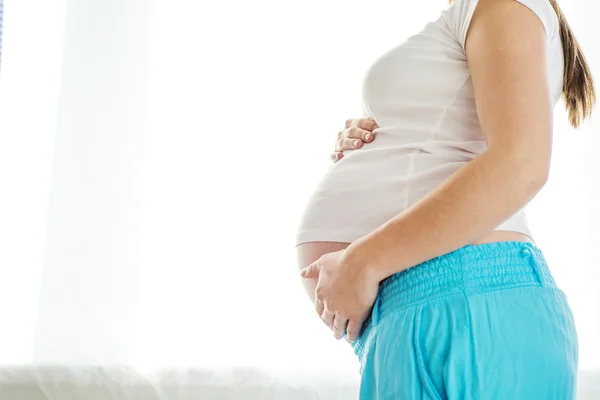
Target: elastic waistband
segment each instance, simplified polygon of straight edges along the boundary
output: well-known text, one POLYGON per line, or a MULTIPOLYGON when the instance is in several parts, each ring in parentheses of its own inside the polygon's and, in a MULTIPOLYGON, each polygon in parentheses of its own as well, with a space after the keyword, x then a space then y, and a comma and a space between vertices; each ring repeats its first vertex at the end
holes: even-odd
POLYGON ((509 242, 495 242, 476 245, 468 245, 452 252, 427 261, 391 276, 382 282, 370 318, 366 321, 360 336, 353 344, 355 352, 360 355, 371 330, 384 317, 403 308, 430 300, 434 298, 456 293, 474 294, 488 291, 512 288, 522 286, 538 286, 557 287, 541 250, 529 242, 507 241, 509 242))

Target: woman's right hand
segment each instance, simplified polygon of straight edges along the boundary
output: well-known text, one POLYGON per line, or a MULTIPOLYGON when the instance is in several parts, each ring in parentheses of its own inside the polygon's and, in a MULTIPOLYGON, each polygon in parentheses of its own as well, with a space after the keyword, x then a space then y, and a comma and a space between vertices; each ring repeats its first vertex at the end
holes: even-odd
POLYGON ((343 156, 343 151, 351 149, 358 149, 362 147, 363 143, 371 143, 374 139, 373 129, 379 128, 377 124, 372 118, 368 117, 369 118, 352 119, 346 120, 345 129, 338 133, 338 139, 335 146, 335 151, 331 156, 333 162, 339 161, 343 156))

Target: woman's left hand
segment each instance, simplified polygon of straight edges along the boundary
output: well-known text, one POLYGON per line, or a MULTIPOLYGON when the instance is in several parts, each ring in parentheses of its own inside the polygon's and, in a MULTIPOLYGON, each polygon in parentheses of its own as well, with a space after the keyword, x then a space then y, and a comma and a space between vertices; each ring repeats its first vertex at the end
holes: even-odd
POLYGON ((334 332, 335 338, 340 339, 346 334, 348 342, 356 340, 364 322, 370 313, 378 292, 379 280, 369 272, 365 265, 361 265, 355 260, 348 256, 347 250, 341 250, 336 252, 328 253, 302 270, 301 274, 303 278, 319 278, 315 291, 315 309, 321 318, 334 332))

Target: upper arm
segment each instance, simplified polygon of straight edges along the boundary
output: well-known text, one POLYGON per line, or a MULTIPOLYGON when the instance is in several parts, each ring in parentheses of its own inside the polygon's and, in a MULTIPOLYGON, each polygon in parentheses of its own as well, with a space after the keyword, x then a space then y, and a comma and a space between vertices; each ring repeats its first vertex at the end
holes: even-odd
MULTIPOLYGON (((497 148, 505 152, 508 158, 517 161, 535 162, 541 168, 549 169, 552 137, 552 103, 547 70, 547 46, 548 36, 556 34, 553 27, 540 12, 515 0, 480 0, 467 2, 471 7, 472 17, 463 24, 461 34, 466 53, 473 84, 478 117, 489 148, 497 148)), ((518 0, 536 4, 534 0, 518 0)))

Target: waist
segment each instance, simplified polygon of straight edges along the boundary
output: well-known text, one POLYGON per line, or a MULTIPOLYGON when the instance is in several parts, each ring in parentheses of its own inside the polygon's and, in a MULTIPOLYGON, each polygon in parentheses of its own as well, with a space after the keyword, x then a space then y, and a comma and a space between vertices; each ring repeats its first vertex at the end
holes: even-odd
POLYGON ((469 244, 475 245, 484 244, 494 242, 504 242, 509 241, 528 242, 535 246, 535 242, 529 232, 527 234, 517 231, 504 230, 496 228, 496 229, 474 241, 469 244))
POLYGON ((371 315, 364 325, 363 331, 353 345, 357 354, 361 352, 372 328, 388 315, 404 308, 454 293, 463 293, 468 295, 523 286, 536 286, 557 287, 541 250, 533 244, 526 242, 508 241, 510 242, 495 242, 478 245, 469 245, 452 252, 430 260, 391 276, 382 282, 371 315))

